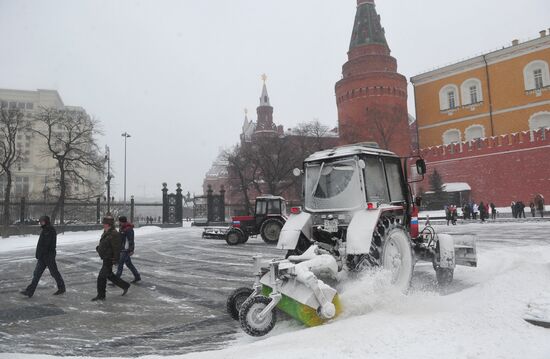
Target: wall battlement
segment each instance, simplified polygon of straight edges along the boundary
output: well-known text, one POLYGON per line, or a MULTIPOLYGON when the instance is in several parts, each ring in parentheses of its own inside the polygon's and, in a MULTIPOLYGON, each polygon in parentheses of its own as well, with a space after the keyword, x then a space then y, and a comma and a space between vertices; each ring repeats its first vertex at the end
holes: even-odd
POLYGON ((536 149, 550 144, 550 129, 546 128, 535 131, 526 131, 485 138, 446 145, 435 146, 426 148, 420 150, 420 155, 428 162, 435 162, 447 160, 461 159, 465 159, 469 157, 476 156, 503 154, 513 151, 520 150, 536 149))

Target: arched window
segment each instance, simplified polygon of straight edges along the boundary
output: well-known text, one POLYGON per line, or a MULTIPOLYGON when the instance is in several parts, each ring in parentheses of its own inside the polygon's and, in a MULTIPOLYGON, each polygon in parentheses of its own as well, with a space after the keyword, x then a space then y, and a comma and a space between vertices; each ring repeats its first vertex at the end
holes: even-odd
POLYGON ((531 131, 534 131, 543 128, 550 128, 550 112, 540 112, 531 116, 529 120, 529 127, 531 131))
POLYGON ((466 141, 471 141, 477 139, 486 137, 485 136, 485 131, 484 126, 480 125, 471 125, 466 129, 465 133, 465 137, 466 141))
POLYGON ((445 131, 443 135, 443 141, 444 145, 448 145, 453 143, 457 143, 461 142, 461 134, 460 130, 456 129, 450 129, 446 131, 445 131))
POLYGON ((548 62, 540 60, 535 60, 528 64, 524 69, 524 77, 525 89, 526 91, 533 90, 539 90, 545 87, 550 86, 550 76, 548 62))
POLYGON ((458 86, 451 84, 445 86, 441 89, 439 94, 440 102, 440 110, 444 111, 447 110, 451 110, 456 108, 460 106, 458 86))
POLYGON ((463 82, 461 86, 462 100, 462 105, 470 105, 478 103, 483 101, 482 88, 480 80, 476 78, 472 78, 463 82))

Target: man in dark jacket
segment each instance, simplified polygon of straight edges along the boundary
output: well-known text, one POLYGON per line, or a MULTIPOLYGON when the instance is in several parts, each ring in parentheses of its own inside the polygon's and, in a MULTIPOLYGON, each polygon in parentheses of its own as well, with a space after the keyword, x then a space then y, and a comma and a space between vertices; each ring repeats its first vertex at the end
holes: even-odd
POLYGON ((140 274, 139 273, 133 264, 131 260, 131 256, 133 255, 135 247, 134 240, 134 232, 132 223, 128 222, 127 217, 121 216, 119 219, 120 228, 121 244, 120 260, 119 261, 116 276, 120 278, 122 274, 123 270, 125 264, 131 271, 134 277, 133 284, 141 280, 140 274))
POLYGON ((55 228, 51 225, 49 216, 43 216, 38 220, 42 228, 37 245, 35 257, 38 260, 33 274, 33 278, 31 283, 25 290, 20 293, 31 298, 35 291, 39 281, 45 269, 48 268, 57 285, 58 290, 53 295, 59 295, 65 293, 65 285, 62 277, 57 267, 55 258, 56 256, 56 239, 57 237, 55 228))
POLYGON ((103 263, 97 279, 97 296, 92 299, 92 301, 105 300, 106 294, 106 287, 107 281, 108 279, 123 290, 122 296, 126 294, 130 285, 130 284, 114 275, 112 271, 113 265, 117 264, 119 260, 121 245, 120 236, 114 225, 114 219, 111 215, 107 215, 103 219, 104 232, 101 237, 99 245, 95 248, 103 262, 103 263))

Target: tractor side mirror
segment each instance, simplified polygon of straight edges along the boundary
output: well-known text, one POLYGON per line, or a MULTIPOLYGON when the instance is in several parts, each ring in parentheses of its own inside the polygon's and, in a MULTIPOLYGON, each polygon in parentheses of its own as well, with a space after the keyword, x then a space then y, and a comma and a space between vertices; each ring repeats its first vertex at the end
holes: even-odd
POLYGON ((426 172, 426 165, 424 160, 422 159, 418 159, 416 162, 417 173, 420 175, 424 175, 426 172))
POLYGON ((302 175, 302 170, 298 168, 295 168, 293 171, 293 175, 296 177, 298 177, 302 175))

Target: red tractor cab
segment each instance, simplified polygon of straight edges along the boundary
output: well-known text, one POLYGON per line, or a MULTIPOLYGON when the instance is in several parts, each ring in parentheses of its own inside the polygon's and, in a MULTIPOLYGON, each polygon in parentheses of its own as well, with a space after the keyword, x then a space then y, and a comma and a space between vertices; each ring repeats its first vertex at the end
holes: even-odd
POLYGON ((232 218, 232 225, 224 237, 228 245, 235 245, 247 242, 248 237, 260 235, 263 241, 269 244, 276 244, 278 240, 282 228, 287 219, 286 212, 286 203, 284 198, 279 196, 261 196, 256 198, 255 211, 254 216, 236 216, 232 218))

